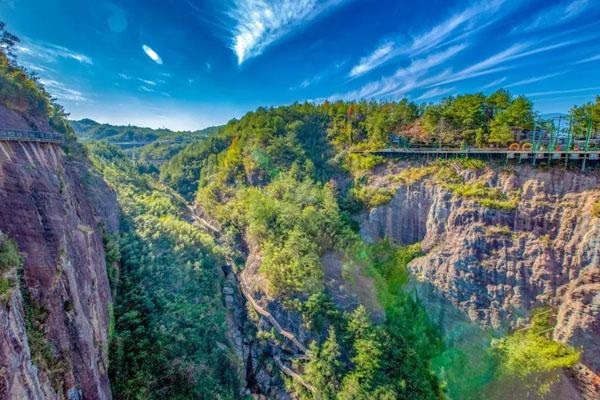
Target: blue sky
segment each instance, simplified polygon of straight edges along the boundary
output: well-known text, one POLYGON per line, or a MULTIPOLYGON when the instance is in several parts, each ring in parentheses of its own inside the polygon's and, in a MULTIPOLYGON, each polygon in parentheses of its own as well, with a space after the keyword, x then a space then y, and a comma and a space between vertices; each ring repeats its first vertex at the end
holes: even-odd
POLYGON ((224 122, 262 105, 277 105, 307 100, 342 99, 397 99, 405 97, 418 102, 435 102, 445 96, 480 91, 488 93, 501 86, 516 94, 529 94, 540 112, 565 112, 572 105, 592 100, 600 91, 600 0, 535 1, 487 0, 474 1, 454 0, 403 1, 397 0, 129 0, 125 1, 25 0, 0 0, 0 20, 7 22, 9 30, 21 37, 20 60, 38 74, 49 89, 75 118, 89 117, 103 122, 183 129, 195 129, 224 122))

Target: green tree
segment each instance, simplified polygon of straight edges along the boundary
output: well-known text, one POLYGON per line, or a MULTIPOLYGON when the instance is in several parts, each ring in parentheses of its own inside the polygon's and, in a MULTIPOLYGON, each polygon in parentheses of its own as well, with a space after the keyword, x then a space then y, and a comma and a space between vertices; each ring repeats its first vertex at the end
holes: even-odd
POLYGON ((310 361, 306 364, 305 368, 304 377, 319 391, 314 397, 320 400, 332 400, 336 398, 341 386, 341 382, 345 366, 341 360, 342 355, 341 348, 337 340, 335 329, 331 326, 328 331, 328 337, 321 347, 317 346, 314 342, 310 346, 308 354, 310 361))

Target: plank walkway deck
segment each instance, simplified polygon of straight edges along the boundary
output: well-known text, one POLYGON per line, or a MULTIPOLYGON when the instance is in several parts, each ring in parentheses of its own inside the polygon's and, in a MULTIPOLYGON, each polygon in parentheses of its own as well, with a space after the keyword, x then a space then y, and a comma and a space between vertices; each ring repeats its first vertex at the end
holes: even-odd
POLYGON ((33 131, 12 130, 6 129, 0 129, 0 141, 34 142, 45 143, 60 144, 64 143, 64 137, 60 134, 51 132, 33 131))

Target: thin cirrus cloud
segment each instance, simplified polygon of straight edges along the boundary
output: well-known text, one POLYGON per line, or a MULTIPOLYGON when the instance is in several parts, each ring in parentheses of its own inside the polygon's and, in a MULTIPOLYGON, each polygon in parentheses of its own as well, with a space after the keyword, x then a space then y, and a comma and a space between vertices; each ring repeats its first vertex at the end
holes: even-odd
POLYGON ((447 68, 440 72, 435 72, 436 67, 441 67, 456 54, 464 49, 466 45, 455 46, 443 51, 412 61, 409 67, 397 70, 394 74, 366 84, 360 88, 346 93, 333 95, 330 99, 380 98, 386 96, 399 96, 406 95, 417 89, 429 89, 450 84, 515 68, 515 64, 510 62, 541 53, 563 48, 588 39, 584 37, 579 39, 544 45, 542 41, 532 41, 514 44, 503 50, 458 71, 447 68))
POLYGON ((487 89, 491 88, 496 87, 501 84, 507 80, 507 77, 504 77, 497 79, 483 86, 483 89, 487 89))
POLYGON ((66 47, 49 43, 32 41, 25 38, 22 43, 16 47, 18 53, 22 56, 30 58, 43 63, 55 63, 61 60, 73 60, 83 64, 92 65, 93 63, 92 59, 88 56, 78 52, 71 50, 66 47))
POLYGON ((554 77, 566 74, 566 73, 570 72, 570 70, 566 70, 568 71, 565 71, 534 77, 518 81, 508 85, 505 85, 505 88, 509 88, 513 87, 526 85, 542 81, 553 78, 554 77))
POLYGON ((406 67, 398 69, 392 76, 385 77, 373 82, 368 83, 357 90, 342 94, 332 96, 331 99, 342 99, 371 98, 382 97, 388 95, 404 94, 415 88, 419 87, 426 81, 422 78, 428 71, 444 63, 466 48, 466 45, 457 45, 440 52, 434 53, 419 59, 414 60, 406 67))
POLYGON ((162 65, 163 61, 161 57, 159 56, 157 52, 147 45, 145 43, 142 47, 142 48, 145 53, 151 60, 160 65, 162 65))
POLYGON ((261 55, 270 45, 308 24, 332 9, 351 0, 234 0, 232 7, 226 12, 233 21, 233 26, 229 33, 231 37, 231 49, 235 52, 239 66, 251 58, 261 55))
POLYGON ((445 44, 457 31, 464 38, 475 32, 490 23, 490 19, 499 9, 503 4, 505 0, 485 0, 473 4, 443 21, 426 32, 412 38, 408 45, 404 44, 404 40, 387 40, 368 55, 361 58, 349 73, 349 77, 356 78, 400 56, 406 55, 412 57, 425 53, 445 44))
POLYGON ((600 61, 600 54, 597 55, 593 56, 577 61, 572 64, 580 64, 597 61, 600 61))
POLYGON ((564 1, 560 4, 549 7, 541 11, 534 17, 533 21, 523 25, 518 26, 513 29, 513 33, 520 32, 529 32, 544 29, 564 23, 574 19, 586 11, 589 10, 595 0, 571 0, 569 1, 564 1))
POLYGON ((66 101, 79 102, 84 102, 89 100, 81 91, 68 87, 60 82, 50 79, 42 79, 40 81, 49 92, 54 96, 60 100, 66 101))
POLYGON ((436 87, 428 90, 414 100, 420 101, 429 99, 445 95, 457 90, 457 87, 443 88, 436 87))
POLYGON ((531 97, 535 97, 562 94, 567 94, 587 92, 594 92, 600 90, 600 86, 595 86, 593 87, 582 88, 574 89, 557 90, 537 92, 527 93, 527 96, 531 97))

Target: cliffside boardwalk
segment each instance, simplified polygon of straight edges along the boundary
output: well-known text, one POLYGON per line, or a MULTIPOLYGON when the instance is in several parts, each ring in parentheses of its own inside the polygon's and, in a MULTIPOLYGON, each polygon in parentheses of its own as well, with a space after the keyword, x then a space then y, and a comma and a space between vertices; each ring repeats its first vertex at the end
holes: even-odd
POLYGON ((355 151, 355 153, 371 154, 383 156, 413 158, 458 158, 456 157, 472 158, 510 160, 515 160, 521 162, 530 162, 534 165, 540 162, 558 162, 562 160, 565 164, 571 162, 581 162, 582 171, 592 163, 598 163, 600 160, 600 150, 537 150, 533 149, 529 150, 514 150, 506 148, 502 149, 498 148, 443 148, 416 147, 414 148, 390 148, 378 150, 366 151, 355 151))
POLYGON ((64 137, 60 134, 51 132, 35 131, 12 130, 8 129, 0 129, 0 141, 8 141, 31 142, 47 143, 56 144, 60 144, 64 143, 64 137))

